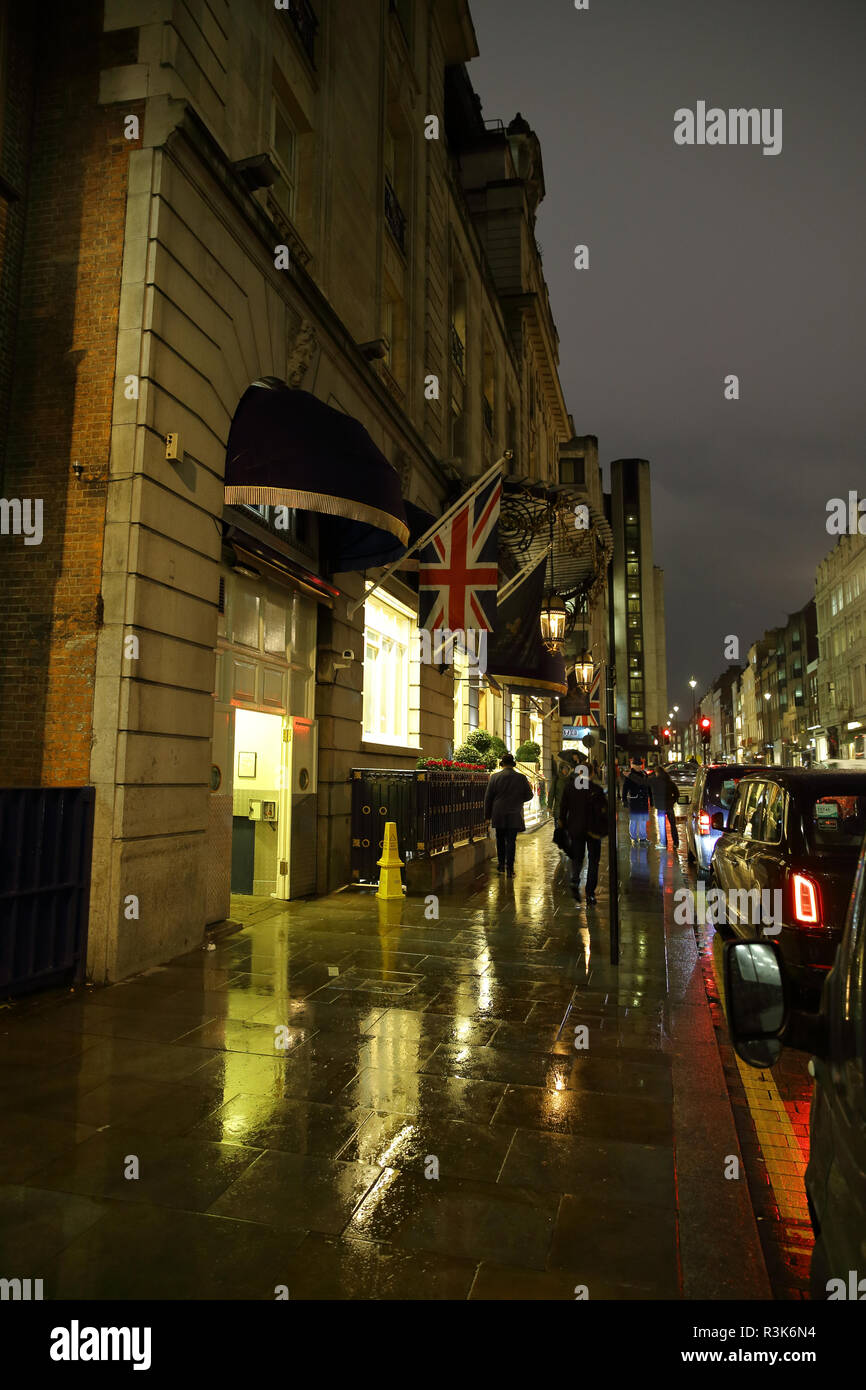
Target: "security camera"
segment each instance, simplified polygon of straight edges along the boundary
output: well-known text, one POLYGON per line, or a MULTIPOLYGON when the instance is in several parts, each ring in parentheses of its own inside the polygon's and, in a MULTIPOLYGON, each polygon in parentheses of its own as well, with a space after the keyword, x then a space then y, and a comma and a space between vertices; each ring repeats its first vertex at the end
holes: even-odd
POLYGON ((348 648, 342 650, 342 660, 349 663, 356 661, 354 649, 348 648))

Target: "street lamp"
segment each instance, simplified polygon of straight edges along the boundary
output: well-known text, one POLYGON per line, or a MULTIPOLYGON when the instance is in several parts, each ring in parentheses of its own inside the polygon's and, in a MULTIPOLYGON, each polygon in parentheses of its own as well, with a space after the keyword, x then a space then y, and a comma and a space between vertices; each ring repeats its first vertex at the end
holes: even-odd
POLYGON ((563 649, 568 615, 564 602, 558 594, 554 593, 547 596, 542 606, 540 614, 540 626, 543 645, 550 652, 561 653, 563 649))
POLYGON ((584 689, 588 689, 592 681, 594 670, 594 664, 584 651, 580 660, 575 664, 574 671, 575 680, 578 688, 584 689))

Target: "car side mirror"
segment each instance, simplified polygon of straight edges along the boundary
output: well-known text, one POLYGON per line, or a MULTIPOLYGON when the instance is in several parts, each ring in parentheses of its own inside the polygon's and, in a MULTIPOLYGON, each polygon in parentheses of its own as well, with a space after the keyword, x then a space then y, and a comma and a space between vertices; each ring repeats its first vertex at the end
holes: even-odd
POLYGON ((711 816, 710 823, 711 829, 721 831, 725 831, 726 827, 726 818, 724 812, 718 811, 711 816))
POLYGON ((785 982, 780 959, 772 942, 727 942, 724 958, 725 1007, 730 1035, 736 1052, 741 1059, 753 1067, 773 1066, 783 1051, 780 1036, 785 1027, 788 1011, 785 982))

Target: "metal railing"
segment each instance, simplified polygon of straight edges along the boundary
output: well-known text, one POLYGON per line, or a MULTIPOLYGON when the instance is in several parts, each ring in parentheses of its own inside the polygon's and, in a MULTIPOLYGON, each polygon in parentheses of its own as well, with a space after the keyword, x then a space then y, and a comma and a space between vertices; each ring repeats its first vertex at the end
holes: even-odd
POLYGON ((379 872, 377 862, 382 853, 385 822, 396 822, 400 857, 405 860, 430 857, 451 850, 457 845, 487 837, 487 825, 484 815, 484 803, 489 777, 485 771, 438 769, 389 770, 352 769, 351 856, 352 882, 376 883, 379 872))
POLYGON ((384 203, 385 219, 391 234, 401 251, 405 252, 407 218, 402 209, 392 184, 386 175, 385 182, 385 199, 384 203))
POLYGON ((0 996, 18 994, 64 982, 77 983, 83 979, 86 956, 95 790, 91 787, 0 789, 0 996))

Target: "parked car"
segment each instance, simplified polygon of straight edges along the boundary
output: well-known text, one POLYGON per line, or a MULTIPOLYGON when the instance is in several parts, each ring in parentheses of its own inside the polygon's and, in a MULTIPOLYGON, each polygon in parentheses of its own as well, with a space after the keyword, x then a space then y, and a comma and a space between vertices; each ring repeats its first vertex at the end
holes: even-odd
POLYGON ((777 1062, 784 1045, 812 1054, 809 1069, 814 1079, 810 1121, 810 1156, 804 1180, 815 1240, 811 1266, 811 1295, 814 1300, 863 1298, 866 1293, 866 1016, 866 842, 864 838, 836 961, 826 980, 819 1013, 802 1013, 793 1008, 787 965, 774 942, 730 942, 725 946, 724 991, 729 1030, 737 1053, 748 1065, 764 1068, 777 1062))
POLYGON ((722 831, 712 828, 711 819, 716 812, 727 812, 733 801, 741 777, 756 770, 757 764, 708 764, 698 770, 689 804, 685 811, 685 830, 689 862, 695 863, 699 878, 707 877, 714 846, 722 831))
POLYGON ((685 813, 691 799, 697 769, 692 765, 685 763, 671 763, 667 765, 667 770, 678 789, 678 799, 674 809, 676 815, 681 816, 685 813))
POLYGON ((804 1005, 816 1008, 825 977, 834 963, 866 825, 866 772, 765 768, 741 778, 726 822, 721 811, 711 817, 712 828, 724 831, 717 840, 711 862, 711 884, 726 891, 727 930, 743 938, 771 936, 778 942, 793 987, 804 1005), (780 920, 768 925, 754 895, 779 891, 780 920), (737 901, 730 899, 731 890, 739 890, 737 901))

